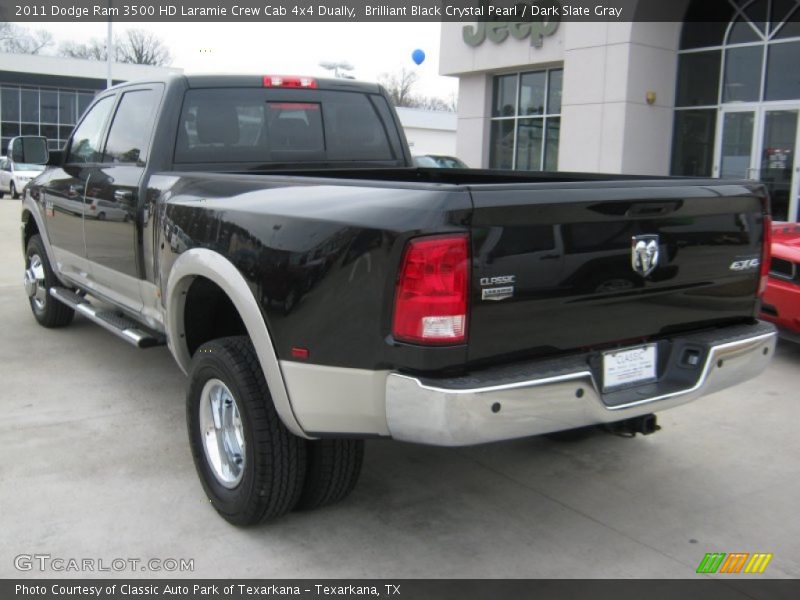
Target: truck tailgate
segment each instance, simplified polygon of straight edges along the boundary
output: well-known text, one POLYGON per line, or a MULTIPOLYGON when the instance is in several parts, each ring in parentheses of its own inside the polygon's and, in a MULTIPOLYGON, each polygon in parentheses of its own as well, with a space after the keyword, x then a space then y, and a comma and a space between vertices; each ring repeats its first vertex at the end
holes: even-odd
POLYGON ((755 318, 766 201, 761 186, 707 181, 652 181, 548 185, 526 184, 470 186, 474 207, 472 226, 473 268, 468 350, 470 363, 513 355, 534 356, 577 349, 631 343, 692 329, 750 321, 755 318))

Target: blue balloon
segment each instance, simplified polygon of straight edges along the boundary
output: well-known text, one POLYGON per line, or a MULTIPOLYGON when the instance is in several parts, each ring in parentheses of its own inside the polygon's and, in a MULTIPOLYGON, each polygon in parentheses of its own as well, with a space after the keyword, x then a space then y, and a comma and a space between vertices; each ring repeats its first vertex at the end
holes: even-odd
POLYGON ((417 65, 421 65, 424 61, 426 56, 424 51, 420 49, 415 49, 412 53, 412 59, 417 65))

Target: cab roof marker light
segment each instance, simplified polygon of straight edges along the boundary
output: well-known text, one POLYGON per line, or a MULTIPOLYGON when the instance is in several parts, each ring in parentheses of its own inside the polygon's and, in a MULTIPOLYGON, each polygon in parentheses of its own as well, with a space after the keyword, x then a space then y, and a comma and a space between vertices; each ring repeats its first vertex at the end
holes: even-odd
POLYGON ((318 87, 317 84, 316 79, 309 77, 299 76, 264 75, 263 78, 263 87, 280 88, 299 88, 314 89, 318 87))

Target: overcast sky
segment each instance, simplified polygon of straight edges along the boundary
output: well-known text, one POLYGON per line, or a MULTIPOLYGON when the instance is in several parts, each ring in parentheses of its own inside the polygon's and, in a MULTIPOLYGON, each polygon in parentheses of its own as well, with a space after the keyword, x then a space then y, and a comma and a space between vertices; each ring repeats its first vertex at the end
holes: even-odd
MULTIPOLYGON (((416 94, 433 95, 448 99, 457 89, 457 78, 438 76, 439 48, 439 23, 209 23, 205 24, 169 23, 114 23, 114 31, 118 33, 127 28, 140 28, 154 31, 169 47, 173 56, 172 66, 183 68, 188 73, 234 73, 326 75, 330 73, 317 65, 322 60, 349 61, 356 69, 351 73, 359 79, 375 81, 381 73, 396 71, 403 67, 416 71, 420 78, 415 90, 416 94), (419 67, 412 61, 411 54, 417 47, 426 53, 426 60, 419 67)), ((51 32, 58 43, 68 40, 82 42, 94 37, 105 39, 107 25, 103 23, 53 23, 21 24, 34 29, 45 29, 51 32)))

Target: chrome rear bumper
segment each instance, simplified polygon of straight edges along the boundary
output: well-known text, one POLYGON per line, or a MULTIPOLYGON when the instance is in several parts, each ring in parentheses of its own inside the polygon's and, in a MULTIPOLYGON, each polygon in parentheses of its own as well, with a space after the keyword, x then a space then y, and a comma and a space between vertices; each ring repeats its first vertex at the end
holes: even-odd
MULTIPOLYGON (((628 392, 629 400, 622 403, 608 403, 609 396, 603 394, 593 371, 585 357, 570 357, 563 359, 562 369, 549 360, 540 377, 503 381, 495 376, 432 380, 395 373, 388 374, 386 400, 388 428, 394 439, 441 446, 461 446, 530 436, 591 425, 618 421, 674 407, 753 378, 764 370, 772 356, 776 342, 776 332, 774 326, 762 322, 751 326, 739 326, 713 334, 706 333, 676 338, 677 342, 703 345, 705 361, 697 367, 696 381, 683 389, 670 388, 668 380, 643 385, 628 392), (472 382, 479 383, 483 378, 488 384, 471 386, 472 382)), ((536 373, 536 363, 531 363, 527 370, 536 373)))

